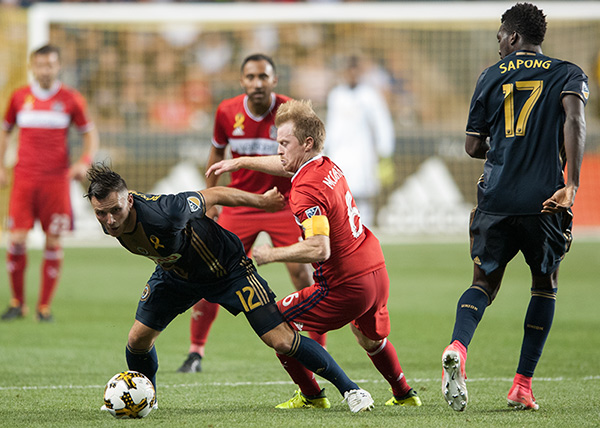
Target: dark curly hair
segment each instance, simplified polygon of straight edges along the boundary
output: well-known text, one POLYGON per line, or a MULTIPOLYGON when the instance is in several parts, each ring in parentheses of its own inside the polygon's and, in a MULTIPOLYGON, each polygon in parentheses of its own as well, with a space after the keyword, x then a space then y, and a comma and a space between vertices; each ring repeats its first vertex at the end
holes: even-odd
POLYGON ((98 200, 103 200, 110 194, 113 192, 121 192, 127 190, 127 185, 124 179, 117 173, 113 171, 107 166, 100 163, 96 163, 87 171, 87 178, 90 182, 87 194, 83 195, 90 200, 94 197, 98 200))
POLYGON ((528 3, 518 3, 509 9, 502 15, 501 22, 507 32, 511 33, 516 32, 522 36, 526 42, 535 45, 541 45, 545 36, 547 26, 546 17, 541 9, 538 9, 535 5, 528 3))

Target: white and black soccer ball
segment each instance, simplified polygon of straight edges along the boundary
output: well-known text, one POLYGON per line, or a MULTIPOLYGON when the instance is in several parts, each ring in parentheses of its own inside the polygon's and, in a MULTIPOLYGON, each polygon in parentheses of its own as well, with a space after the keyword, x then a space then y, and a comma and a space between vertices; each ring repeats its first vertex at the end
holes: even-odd
POLYGON ((104 404, 101 409, 108 412, 117 419, 138 418, 143 418, 149 415, 156 404, 156 395, 154 387, 152 383, 146 376, 139 372, 135 371, 125 371, 115 375, 107 382, 104 393, 104 404))

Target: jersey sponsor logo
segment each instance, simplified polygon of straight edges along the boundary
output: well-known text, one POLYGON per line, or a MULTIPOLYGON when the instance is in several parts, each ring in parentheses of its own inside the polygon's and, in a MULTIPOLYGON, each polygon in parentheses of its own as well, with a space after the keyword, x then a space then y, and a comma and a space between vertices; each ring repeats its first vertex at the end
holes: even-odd
POLYGON ((245 117, 242 113, 237 113, 235 116, 234 120, 235 120, 233 127, 234 129, 232 133, 233 136, 241 136, 245 135, 244 129, 244 125, 245 117))
POLYGON ((30 95, 27 95, 24 101, 22 108, 22 110, 32 110, 34 106, 35 99, 33 95, 29 94, 30 95))
POLYGON ((44 110, 22 110, 17 115, 17 125, 21 128, 61 129, 65 129, 69 127, 71 120, 71 116, 64 112, 44 110))
POLYGON ((156 263, 161 265, 166 264, 170 264, 174 263, 182 257, 179 253, 175 253, 168 256, 156 256, 148 255, 147 257, 152 260, 156 263))
POLYGON ((586 82, 582 82, 582 93, 585 99, 588 100, 589 96, 589 90, 588 86, 586 82))
POLYGON ((276 141, 270 139, 264 138, 243 139, 241 138, 233 138, 229 141, 232 151, 241 155, 273 155, 277 154, 278 144, 276 141))
POLYGON ((199 198, 197 197, 188 197, 187 200, 189 208, 191 213, 197 212, 201 207, 201 203, 199 198))
POLYGON ((333 189, 341 177, 343 177, 343 173, 339 167, 335 166, 328 172, 328 173, 325 177, 322 182, 331 189, 333 189))
POLYGON ((511 60, 506 63, 498 64, 501 71, 500 74, 503 74, 507 72, 517 70, 521 68, 525 68, 529 69, 536 68, 540 68, 549 69, 551 65, 552 61, 550 60, 543 61, 539 59, 526 59, 528 60, 521 59, 511 60))
POLYGON ((148 284, 146 284, 141 296, 140 300, 143 302, 147 300, 149 297, 151 290, 150 292, 150 288, 148 284))
POLYGON ((316 206, 305 210, 305 214, 308 219, 309 219, 316 215, 321 215, 321 211, 319 206, 316 206))

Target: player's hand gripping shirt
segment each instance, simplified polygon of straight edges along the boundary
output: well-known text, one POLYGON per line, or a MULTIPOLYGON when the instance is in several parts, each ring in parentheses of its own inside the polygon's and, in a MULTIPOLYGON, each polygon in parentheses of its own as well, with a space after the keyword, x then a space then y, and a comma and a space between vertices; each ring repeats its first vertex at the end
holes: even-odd
MULTIPOLYGON (((277 131, 274 124, 275 115, 280 104, 287 102, 290 98, 277 94, 272 94, 272 102, 270 108, 262 117, 253 116, 247 105, 247 95, 243 94, 223 101, 217 109, 212 143, 216 148, 224 148, 229 144, 233 158, 241 156, 261 156, 277 154, 278 145, 277 140, 277 131)), ((228 186, 254 193, 262 194, 275 186, 288 199, 291 184, 289 178, 272 176, 264 173, 244 169, 231 173, 231 182, 228 186)), ((248 207, 224 207, 224 211, 234 209, 236 213, 255 213, 264 211, 256 208, 248 207)))
POLYGON ((18 153, 18 160, 15 166, 15 176, 38 178, 64 177, 67 175, 70 163, 67 139, 68 129, 73 122, 80 133, 84 133, 93 128, 93 123, 88 119, 86 103, 81 94, 74 89, 57 82, 50 90, 44 90, 35 83, 29 86, 18 89, 12 94, 4 119, 3 125, 5 130, 10 130, 16 124, 20 129, 18 153))
POLYGON ((118 239, 122 246, 131 252, 151 259, 164 270, 173 272, 181 279, 209 285, 218 282, 246 260, 251 263, 246 257, 241 244, 236 235, 222 228, 211 219, 204 216, 205 210, 204 198, 200 192, 185 192, 173 195, 149 195, 132 192, 134 200, 134 208, 137 216, 135 229, 130 233, 124 233, 118 239))
POLYGON ((341 285, 347 280, 359 277, 385 266, 385 261, 379 242, 369 229, 362 225, 359 213, 342 171, 327 156, 317 156, 302 166, 292 178, 292 188, 290 196, 290 205, 297 222, 302 225, 304 236, 323 234, 330 236, 331 257, 325 262, 313 263, 315 283, 331 287, 341 285), (326 227, 322 217, 326 217, 328 221, 328 232, 326 227))
POLYGON ((551 58, 541 54, 528 51, 518 51, 509 55, 483 72, 479 78, 471 103, 466 134, 490 138, 490 146, 484 168, 484 173, 478 184, 478 208, 483 212, 506 215, 540 214, 542 203, 556 191, 564 186, 563 170, 565 166, 563 130, 565 115, 561 101, 563 96, 570 94, 578 96, 586 103, 589 96, 588 78, 579 67, 571 63, 551 58))

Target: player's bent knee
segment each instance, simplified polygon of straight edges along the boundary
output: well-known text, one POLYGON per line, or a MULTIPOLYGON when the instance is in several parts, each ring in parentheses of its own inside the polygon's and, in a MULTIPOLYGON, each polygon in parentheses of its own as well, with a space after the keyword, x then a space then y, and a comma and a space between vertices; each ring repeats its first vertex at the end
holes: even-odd
POLYGON ((294 334, 290 327, 287 324, 283 323, 261 336, 261 338, 265 344, 274 349, 278 353, 283 354, 288 354, 291 350, 294 338, 294 334))

